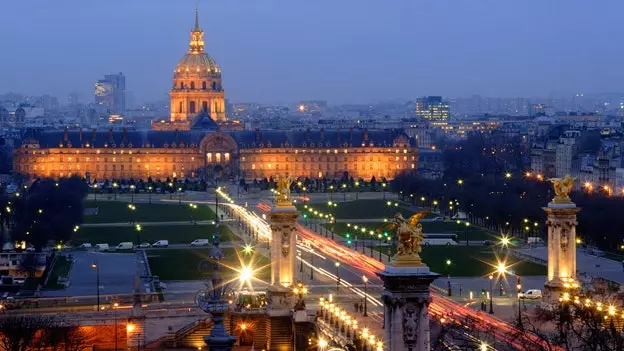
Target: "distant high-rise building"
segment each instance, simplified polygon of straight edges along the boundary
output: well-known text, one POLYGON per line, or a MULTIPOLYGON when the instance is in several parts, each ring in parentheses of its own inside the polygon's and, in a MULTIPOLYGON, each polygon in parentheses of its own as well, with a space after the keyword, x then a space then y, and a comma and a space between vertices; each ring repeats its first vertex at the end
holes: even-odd
POLYGON ((448 121, 450 108, 448 102, 442 100, 442 96, 425 96, 417 99, 416 104, 416 118, 424 120, 434 122, 444 122, 448 121))
POLYGON ((113 112, 122 113, 125 111, 125 105, 126 83, 123 73, 113 74, 105 75, 103 80, 98 80, 95 84, 95 102, 96 104, 105 106, 113 112))
POLYGON ((76 92, 71 92, 68 97, 68 101, 69 105, 75 105, 79 104, 79 94, 76 92))
POLYGON ((579 142, 581 135, 580 131, 572 130, 568 130, 560 137, 559 142, 556 148, 555 164, 557 177, 562 177, 571 174, 572 162, 578 151, 579 146, 579 142))
POLYGON ((531 104, 529 108, 529 116, 534 117, 541 116, 545 116, 547 107, 545 104, 531 104))

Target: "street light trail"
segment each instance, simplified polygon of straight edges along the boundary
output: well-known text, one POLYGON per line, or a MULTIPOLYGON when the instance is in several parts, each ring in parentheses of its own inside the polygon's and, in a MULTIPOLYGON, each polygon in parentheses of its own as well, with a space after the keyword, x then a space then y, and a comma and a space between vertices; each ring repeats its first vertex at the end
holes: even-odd
MULTIPOLYGON (((433 300, 429 307, 430 314, 451 316, 463 325, 482 331, 492 333, 496 340, 500 340, 505 342, 519 350, 534 350, 536 345, 540 345, 543 349, 562 350, 561 348, 546 344, 535 335, 531 333, 522 331, 492 316, 478 312, 444 297, 432 288, 433 300)), ((297 227, 299 236, 305 244, 299 244, 298 248, 314 247, 315 251, 321 251, 330 258, 367 274, 376 279, 376 273, 385 269, 385 264, 321 236, 298 224, 297 227)), ((249 215, 247 209, 237 205, 231 205, 235 211, 244 217, 256 221, 257 227, 267 231, 262 235, 270 240, 271 234, 269 225, 259 217, 249 215)), ((324 275, 335 281, 337 277, 328 271, 314 267, 304 260, 304 263, 324 275)), ((360 296, 364 296, 363 292, 342 279, 340 283, 360 296)), ((381 307, 381 302, 367 293, 366 297, 376 306, 381 307)), ((264 212, 270 211, 270 207, 263 203, 256 206, 264 212)))
MULTIPOLYGON (((457 316, 462 318, 466 321, 470 321, 472 327, 482 331, 494 333, 493 334, 497 340, 502 340, 520 350, 534 350, 536 344, 556 350, 563 350, 559 348, 546 344, 535 335, 528 332, 523 332, 512 326, 492 316, 481 313, 471 309, 442 296, 434 289, 432 289, 433 300, 429 310, 432 314, 457 316)), ((375 277, 377 272, 385 269, 385 265, 381 262, 336 243, 332 240, 322 237, 298 224, 298 234, 305 240, 335 260, 341 261, 350 266, 375 277)))

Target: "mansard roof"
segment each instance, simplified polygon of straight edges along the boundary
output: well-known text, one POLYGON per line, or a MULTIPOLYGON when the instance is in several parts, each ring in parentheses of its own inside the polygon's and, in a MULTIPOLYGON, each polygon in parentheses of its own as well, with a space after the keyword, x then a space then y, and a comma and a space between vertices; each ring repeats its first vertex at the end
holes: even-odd
POLYGON ((368 146, 384 146, 389 147, 394 144, 395 139, 402 136, 407 145, 414 145, 401 130, 377 131, 355 130, 329 131, 322 130, 288 131, 264 131, 260 130, 252 131, 242 131, 230 133, 237 142, 241 148, 268 147, 357 147, 364 145, 368 146))
MULTIPOLYGON (((29 138, 38 141, 41 148, 73 147, 92 147, 96 148, 107 147, 132 147, 136 148, 147 147, 153 148, 172 147, 199 147, 203 137, 216 131, 197 130, 183 131, 136 131, 90 130, 85 129, 81 130, 55 130, 51 131, 39 130, 30 130, 25 133, 22 140, 29 138)), ((410 139, 400 130, 375 131, 357 130, 326 131, 320 130, 281 131, 269 130, 243 131, 222 131, 234 139, 241 149, 264 147, 298 147, 302 148, 311 147, 330 147, 334 148, 367 146, 392 147, 397 139, 401 138, 403 144, 414 146, 414 141, 410 139)))

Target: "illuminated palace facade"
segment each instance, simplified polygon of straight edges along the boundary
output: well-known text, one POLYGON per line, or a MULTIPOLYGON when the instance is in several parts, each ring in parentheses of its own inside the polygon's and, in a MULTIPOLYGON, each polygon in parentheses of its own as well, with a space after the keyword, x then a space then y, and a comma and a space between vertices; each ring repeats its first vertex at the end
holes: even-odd
POLYGON ((404 134, 398 132, 338 131, 224 131, 203 129, 184 131, 93 131, 76 130, 31 132, 14 152, 14 171, 28 178, 45 177, 57 178, 77 175, 91 180, 102 179, 163 179, 168 177, 212 179, 217 172, 221 177, 240 176, 250 180, 286 176, 317 178, 341 178, 346 171, 349 177, 367 179, 372 177, 392 179, 399 173, 417 170, 418 150, 404 134))
POLYGON ((411 172, 417 170, 418 148, 402 131, 339 130, 262 131, 222 130, 225 120, 224 91, 221 83, 221 73, 215 62, 204 51, 203 31, 199 27, 197 13, 195 26, 191 33, 190 50, 178 64, 174 71, 170 120, 154 124, 152 130, 94 130, 78 129, 54 131, 27 131, 18 147, 14 151, 14 172, 27 178, 46 177, 56 178, 77 175, 91 180, 110 179, 129 179, 202 178, 208 180, 218 174, 222 177, 243 177, 250 180, 286 176, 317 178, 341 178, 345 174, 356 179, 384 178, 391 179, 401 172, 411 172))

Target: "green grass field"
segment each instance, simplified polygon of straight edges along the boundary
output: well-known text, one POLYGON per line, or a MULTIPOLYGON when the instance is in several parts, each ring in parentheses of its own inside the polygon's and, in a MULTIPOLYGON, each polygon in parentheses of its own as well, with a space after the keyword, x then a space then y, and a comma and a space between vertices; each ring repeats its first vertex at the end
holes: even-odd
POLYGON ((214 219, 214 212, 206 206, 198 205, 197 209, 193 209, 187 204, 178 205, 177 203, 171 204, 151 204, 141 203, 135 204, 137 210, 131 211, 128 207, 129 203, 125 202, 105 201, 85 201, 85 208, 89 208, 98 207, 98 215, 87 215, 84 217, 85 223, 122 223, 134 221, 143 222, 190 221, 193 217, 197 220, 210 220, 214 219))
POLYGON ((54 290, 63 289, 64 285, 57 283, 57 277, 67 277, 71 268, 71 262, 64 256, 58 256, 54 263, 47 283, 44 288, 54 290))
MULTIPOLYGON (((485 276, 495 272, 498 260, 504 261, 509 268, 508 270, 519 276, 546 275, 546 267, 538 264, 524 261, 520 261, 513 257, 498 253, 494 253, 491 248, 483 246, 447 246, 423 246, 422 251, 420 255, 424 262, 429 266, 431 270, 442 275, 450 274, 454 276, 468 277, 485 276), (447 266, 446 261, 451 260, 451 265, 447 266)), ((387 246, 381 248, 384 253, 395 249, 387 246)), ((378 249, 375 245, 374 250, 378 249)), ((369 252, 367 247, 366 254, 369 252)))
MULTIPOLYGON (((196 239, 211 239, 216 230, 216 226, 212 225, 166 225, 160 226, 157 225, 153 226, 142 226, 140 233, 136 231, 134 227, 82 227, 76 234, 72 241, 74 245, 79 245, 82 243, 90 243, 94 245, 98 243, 107 243, 115 247, 119 242, 130 241, 136 245, 145 242, 153 243, 158 240, 169 240, 169 244, 188 244, 196 239)), ((220 238, 222 242, 236 240, 240 239, 231 232, 227 226, 221 225, 219 227, 220 238)))
MULTIPOLYGON (((213 270, 211 261, 209 259, 209 248, 203 249, 168 249, 164 250, 158 249, 148 250, 147 254, 152 274, 159 276, 161 280, 197 280, 208 279, 212 276, 213 270)), ((266 281, 270 280, 270 261, 265 257, 257 254, 247 255, 243 254, 240 249, 228 248, 222 249, 224 256, 222 263, 224 267, 222 271, 222 277, 225 281, 236 278, 238 274, 234 269, 240 269, 241 263, 253 267, 258 267, 254 272, 254 277, 266 281)))
MULTIPOLYGON (((464 241, 467 230, 468 240, 495 240, 496 236, 489 232, 481 228, 474 226, 466 227, 462 225, 458 225, 453 222, 422 222, 423 230, 425 234, 429 233, 446 234, 458 234, 458 241, 464 241)), ((333 228, 335 234, 343 236, 347 233, 350 233, 353 238, 356 231, 359 231, 358 237, 362 237, 361 230, 363 226, 368 234, 371 230, 376 231, 383 228, 388 223, 380 222, 367 222, 353 223, 352 227, 347 227, 347 223, 343 222, 332 224, 322 224, 327 228, 333 228), (356 225, 359 226, 357 230, 353 227, 356 225)))

